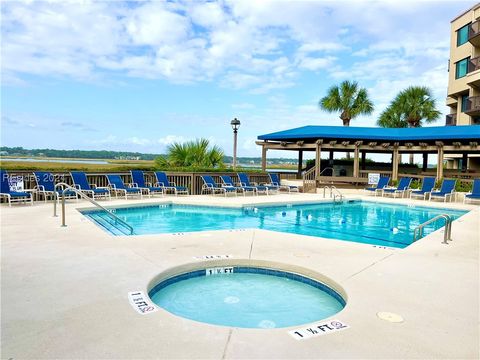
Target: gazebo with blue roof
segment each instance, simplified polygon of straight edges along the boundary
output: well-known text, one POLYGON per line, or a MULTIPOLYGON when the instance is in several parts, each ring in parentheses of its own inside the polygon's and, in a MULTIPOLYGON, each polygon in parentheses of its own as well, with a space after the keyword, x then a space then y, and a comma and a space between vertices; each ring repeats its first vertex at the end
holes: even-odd
POLYGON ((331 160, 334 152, 353 152, 353 177, 352 182, 364 182, 366 174, 360 172, 360 160, 364 168, 366 153, 392 153, 392 168, 391 175, 394 180, 398 179, 399 154, 423 153, 423 171, 427 170, 428 154, 434 154, 438 155, 436 179, 443 179, 443 164, 445 154, 462 154, 462 170, 466 173, 468 154, 480 154, 480 126, 476 125, 464 126, 452 126, 409 128, 383 128, 361 127, 327 126, 315 126, 311 125, 258 136, 257 144, 262 146, 262 170, 266 170, 267 150, 280 150, 299 151, 299 172, 301 168, 304 151, 315 151, 315 167, 310 171, 314 179, 319 179, 321 174, 320 161, 322 151, 329 151, 331 160))

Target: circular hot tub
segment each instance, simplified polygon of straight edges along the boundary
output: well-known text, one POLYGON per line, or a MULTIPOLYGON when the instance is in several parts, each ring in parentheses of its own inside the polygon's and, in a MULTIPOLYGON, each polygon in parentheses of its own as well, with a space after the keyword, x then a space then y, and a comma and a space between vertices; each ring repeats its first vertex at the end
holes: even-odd
POLYGON ((159 282, 150 289, 149 295, 153 302, 160 307, 176 315, 193 320, 218 325, 247 328, 277 328, 295 326, 320 320, 331 316, 342 310, 346 303, 343 297, 330 286, 314 278, 287 271, 256 266, 224 266, 218 267, 206 268, 194 270, 171 276, 159 282))

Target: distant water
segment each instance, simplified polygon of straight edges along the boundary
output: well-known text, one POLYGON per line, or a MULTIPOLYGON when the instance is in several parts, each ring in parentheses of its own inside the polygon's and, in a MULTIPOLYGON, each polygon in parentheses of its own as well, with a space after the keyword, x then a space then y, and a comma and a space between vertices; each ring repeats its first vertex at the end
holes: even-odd
MULTIPOLYGON (((295 173, 298 171, 295 169, 289 169, 271 168, 267 168, 266 171, 269 172, 288 172, 295 173)), ((261 166, 249 164, 238 164, 239 167, 244 168, 250 168, 260 170, 261 168, 261 166)))
POLYGON ((56 159, 47 159, 25 158, 0 158, 0 161, 6 161, 27 162, 47 162, 47 163, 51 162, 58 163, 68 163, 89 164, 108 164, 108 162, 107 161, 99 160, 86 160, 56 159))

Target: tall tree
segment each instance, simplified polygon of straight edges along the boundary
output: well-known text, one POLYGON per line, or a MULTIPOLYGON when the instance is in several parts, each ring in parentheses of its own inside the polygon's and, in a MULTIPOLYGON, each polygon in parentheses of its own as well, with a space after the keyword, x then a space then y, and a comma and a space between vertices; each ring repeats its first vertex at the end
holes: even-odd
MULTIPOLYGON (((382 127, 421 127, 424 123, 431 123, 440 117, 441 113, 436 107, 436 102, 432 95, 431 91, 428 87, 416 86, 411 86, 401 91, 390 104, 382 113, 378 119, 377 124, 382 127)), ((413 154, 410 154, 410 163, 413 164, 413 154)))
POLYGON ((367 90, 359 87, 358 83, 354 81, 343 81, 340 85, 332 86, 328 91, 326 96, 319 100, 319 104, 320 108, 328 112, 335 112, 340 111, 340 118, 343 122, 344 126, 350 126, 350 120, 362 114, 371 114, 374 109, 373 102, 369 99, 367 90))
MULTIPOLYGON (((369 99, 367 90, 359 87, 358 83, 354 81, 351 82, 346 80, 339 85, 333 86, 329 89, 326 96, 320 99, 319 104, 320 108, 328 112, 335 112, 340 111, 340 118, 343 122, 343 126, 350 126, 350 120, 362 114, 371 114, 374 109, 373 102, 369 99)), ((350 153, 347 151, 347 158, 350 159, 350 153)))

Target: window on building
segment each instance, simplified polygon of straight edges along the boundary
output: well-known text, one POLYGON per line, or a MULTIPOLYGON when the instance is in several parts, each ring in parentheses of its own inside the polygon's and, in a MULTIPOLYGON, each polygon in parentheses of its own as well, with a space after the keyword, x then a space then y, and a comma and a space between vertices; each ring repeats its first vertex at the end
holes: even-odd
POLYGON ((468 67, 468 63, 470 59, 470 57, 468 57, 457 62, 456 65, 456 79, 463 77, 467 74, 468 67))
POLYGON ((461 111, 463 112, 467 111, 469 103, 468 101, 469 95, 467 94, 461 96, 461 111))
POLYGON ((467 41, 468 43, 468 32, 470 24, 468 24, 457 30, 457 46, 459 46, 465 44, 467 41))

